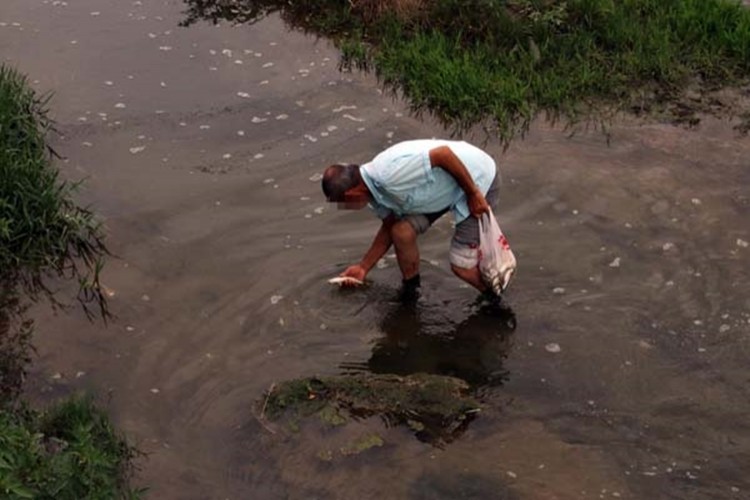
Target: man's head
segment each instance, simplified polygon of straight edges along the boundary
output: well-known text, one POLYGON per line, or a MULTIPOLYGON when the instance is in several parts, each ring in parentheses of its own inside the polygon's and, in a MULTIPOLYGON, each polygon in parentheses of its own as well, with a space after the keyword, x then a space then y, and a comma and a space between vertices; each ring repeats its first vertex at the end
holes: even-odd
POLYGON ((370 201, 370 196, 366 186, 362 179, 358 165, 350 165, 336 164, 328 167, 324 172, 322 182, 322 189, 328 201, 338 203, 340 208, 353 209, 363 208, 370 201))

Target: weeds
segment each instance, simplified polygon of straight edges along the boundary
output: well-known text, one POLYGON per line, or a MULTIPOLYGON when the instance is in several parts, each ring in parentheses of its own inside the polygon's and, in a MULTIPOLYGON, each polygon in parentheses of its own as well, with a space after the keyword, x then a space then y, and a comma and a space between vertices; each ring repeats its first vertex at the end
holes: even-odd
POLYGON ((130 464, 135 452, 112 428, 105 414, 96 408, 89 398, 74 398, 56 406, 47 412, 40 413, 27 410, 12 412, 0 410, 0 497, 15 499, 49 499, 61 500, 131 498, 138 498, 141 493, 128 487, 127 482, 132 473, 130 464))
POLYGON ((53 151, 47 146, 46 135, 53 127, 47 116, 46 106, 48 98, 38 96, 30 87, 25 78, 4 64, 0 69, 0 289, 6 296, 21 295, 36 301, 43 296, 56 305, 61 305, 47 281, 56 278, 70 279, 80 283, 78 299, 88 313, 93 314, 89 306, 95 303, 103 317, 107 315, 106 302, 99 284, 99 273, 103 264, 102 258, 107 252, 103 239, 103 231, 92 212, 75 204, 72 195, 76 186, 60 179, 58 171, 52 164, 53 151))
MULTIPOLYGON (((703 91, 750 84, 750 12, 737 1, 719 0, 330 0, 315 2, 292 0, 239 0, 230 4, 217 0, 185 0, 188 6, 186 25, 201 19, 253 22, 276 11, 292 26, 331 39, 342 51, 342 67, 374 71, 386 88, 407 98, 414 113, 431 113, 455 134, 480 124, 507 145, 515 137, 524 133, 540 113, 553 120, 563 119, 569 126, 584 122, 605 125, 613 115, 621 111, 658 115, 668 109, 686 107, 693 115, 703 109, 684 100, 683 90, 697 84, 703 91)), ((729 115, 740 115, 742 110, 730 111, 729 115)))
POLYGON ((23 307, 19 303, 18 298, 14 297, 6 300, 0 299, 0 410, 10 407, 14 403, 23 383, 26 367, 31 360, 31 355, 33 348, 31 343, 32 331, 32 322, 23 316, 23 307))
POLYGON ((3 64, 0 68, 0 403, 14 400, 23 380, 24 369, 30 358, 32 324, 25 316, 26 302, 45 298, 56 307, 65 305, 56 295, 50 284, 56 279, 74 280, 78 283, 78 300, 90 318, 96 313, 90 306, 95 306, 104 319, 109 315, 99 282, 99 275, 107 250, 103 242, 103 232, 92 212, 75 204, 72 197, 76 186, 61 180, 52 162, 55 153, 46 145, 47 134, 53 129, 46 110, 48 98, 39 96, 32 90, 23 76, 3 64))

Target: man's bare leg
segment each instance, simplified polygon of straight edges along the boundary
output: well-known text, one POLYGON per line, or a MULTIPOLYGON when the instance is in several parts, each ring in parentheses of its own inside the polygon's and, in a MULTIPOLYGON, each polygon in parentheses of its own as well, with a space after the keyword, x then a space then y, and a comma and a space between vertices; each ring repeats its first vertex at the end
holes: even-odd
POLYGON ((462 268, 454 265, 450 265, 455 275, 481 292, 487 291, 487 287, 482 280, 478 267, 470 268, 462 268))
POLYGON ((411 279, 419 274, 419 250, 417 244, 417 234, 412 225, 407 220, 402 220, 393 224, 391 228, 391 238, 396 251, 397 259, 404 281, 411 279))

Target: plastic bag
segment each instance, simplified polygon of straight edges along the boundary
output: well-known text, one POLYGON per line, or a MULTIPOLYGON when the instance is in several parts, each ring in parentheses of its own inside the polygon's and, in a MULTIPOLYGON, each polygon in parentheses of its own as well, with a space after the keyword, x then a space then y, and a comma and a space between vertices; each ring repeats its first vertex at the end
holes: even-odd
POLYGON ((496 295, 500 295, 508 286, 516 270, 517 262, 515 257, 492 212, 484 213, 479 222, 480 233, 479 260, 478 266, 482 278, 486 285, 490 287, 496 295))

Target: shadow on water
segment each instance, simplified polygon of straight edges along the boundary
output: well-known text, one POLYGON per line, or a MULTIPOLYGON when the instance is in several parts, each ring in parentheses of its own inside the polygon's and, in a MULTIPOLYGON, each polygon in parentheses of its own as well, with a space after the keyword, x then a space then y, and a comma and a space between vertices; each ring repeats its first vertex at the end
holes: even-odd
POLYGON ((370 358, 364 362, 350 362, 340 365, 346 372, 367 371, 376 374, 390 374, 405 375, 424 373, 455 377, 466 381, 474 389, 502 385, 508 378, 508 371, 502 366, 512 347, 513 333, 516 327, 516 315, 508 305, 477 304, 473 306, 468 316, 459 323, 446 327, 444 319, 435 313, 439 306, 423 307, 414 302, 400 302, 385 315, 379 326, 384 336, 375 341, 370 358))

